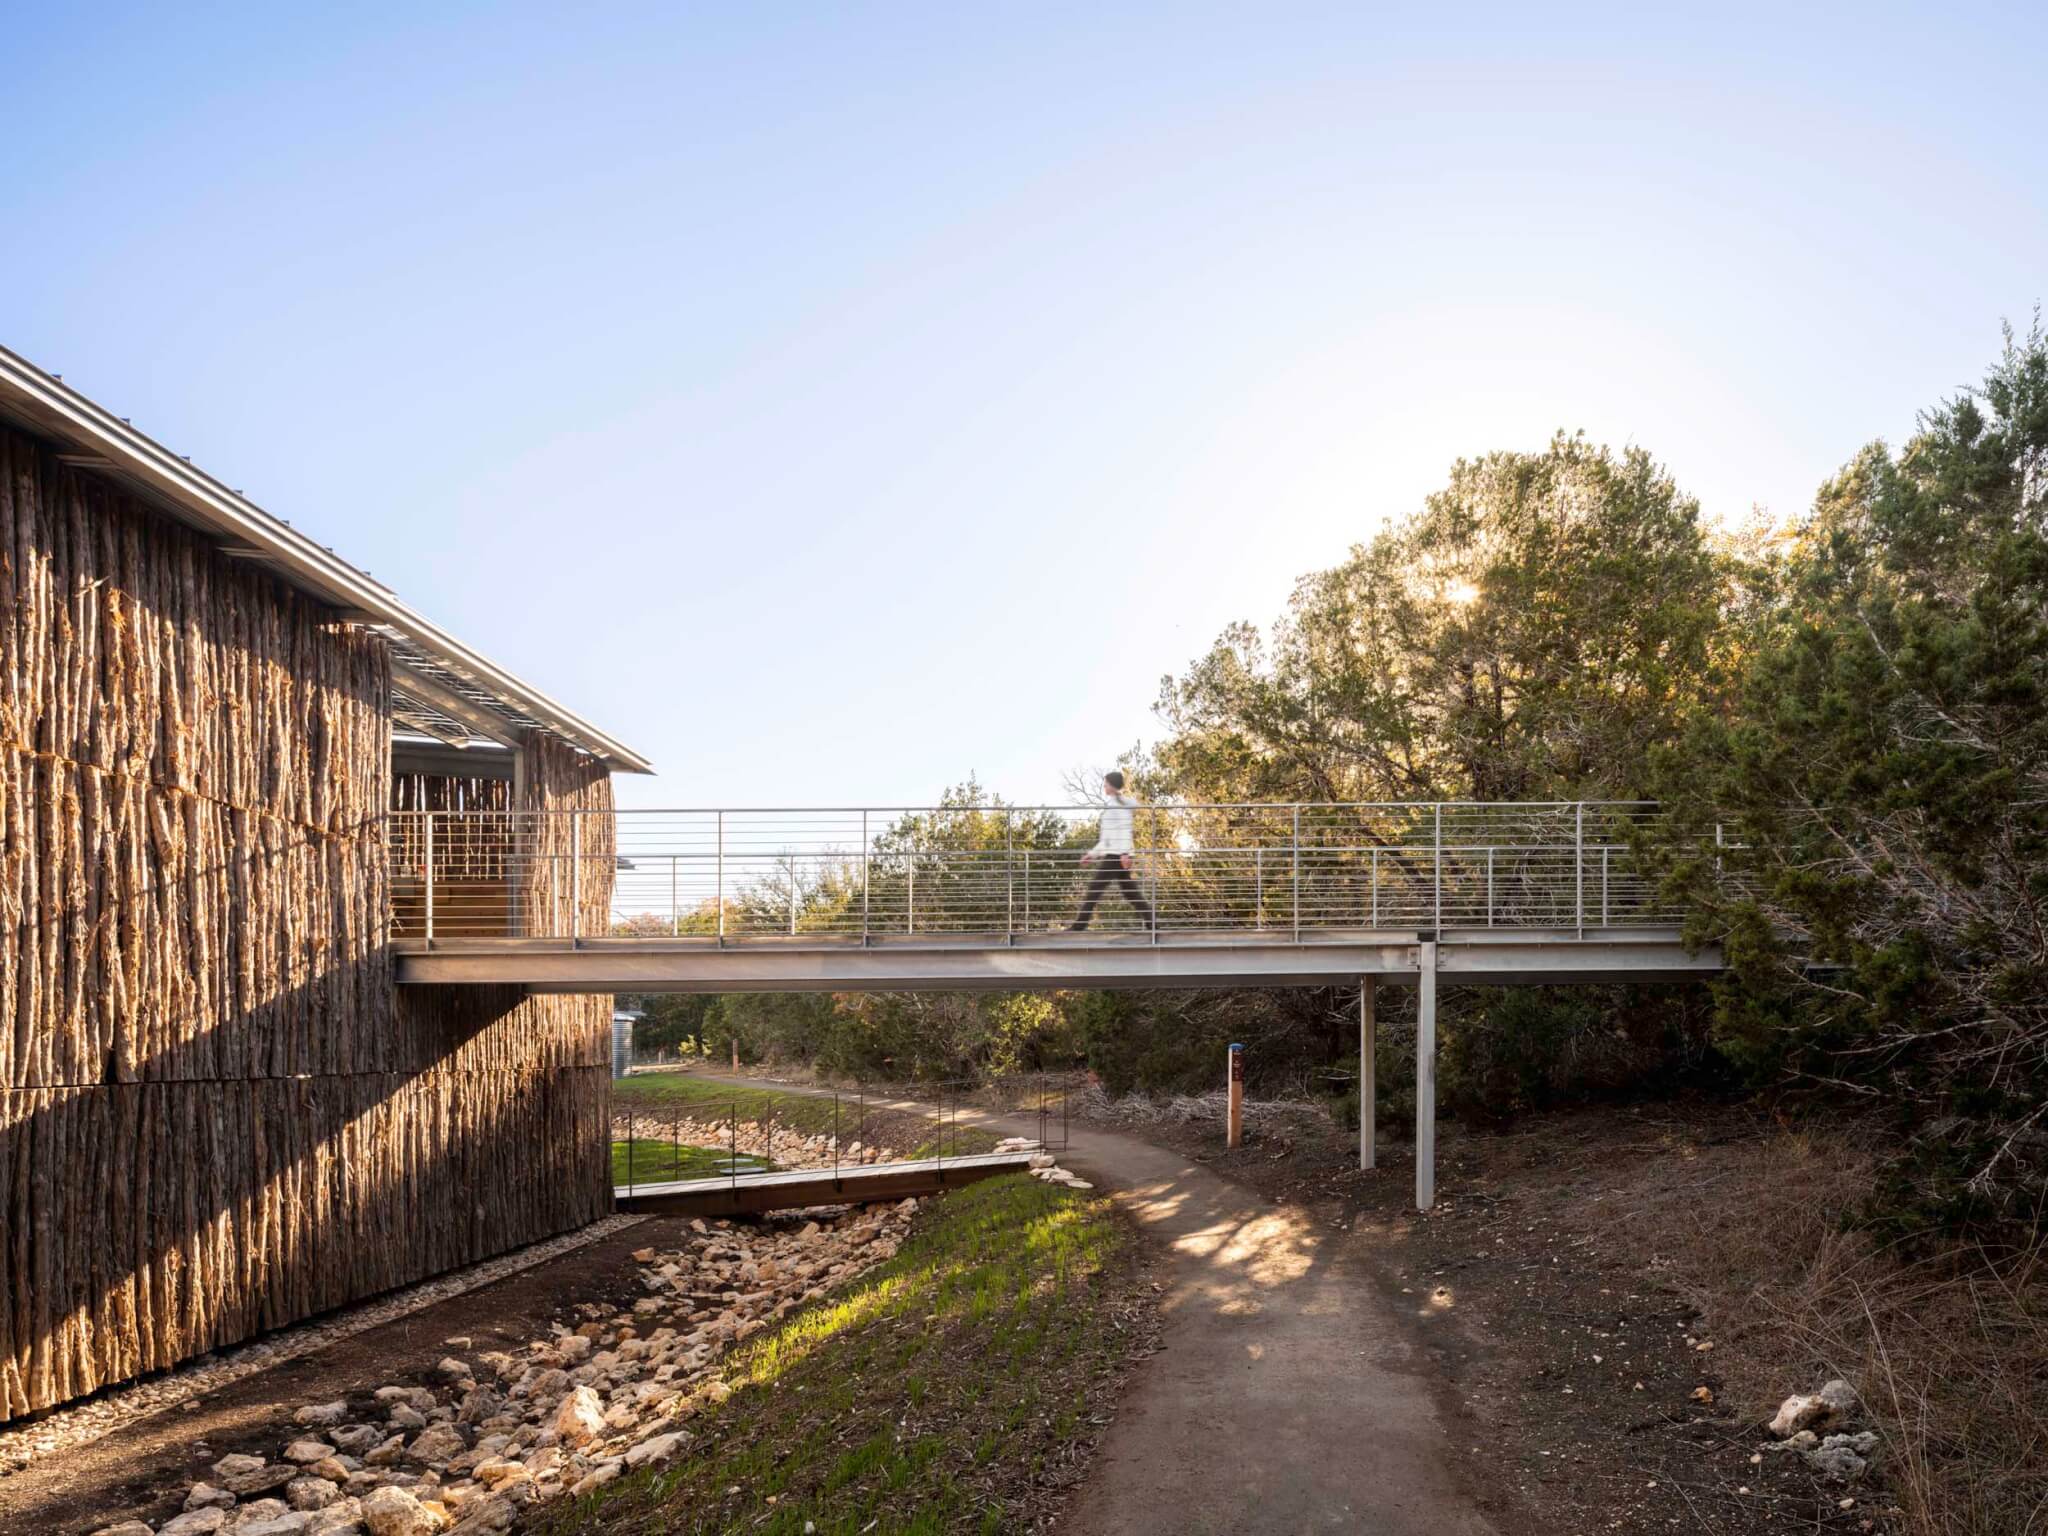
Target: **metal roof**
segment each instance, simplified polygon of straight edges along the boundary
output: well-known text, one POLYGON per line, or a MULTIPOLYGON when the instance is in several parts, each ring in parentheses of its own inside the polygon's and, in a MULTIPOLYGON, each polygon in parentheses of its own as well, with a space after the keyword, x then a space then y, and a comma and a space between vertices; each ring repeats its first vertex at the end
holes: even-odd
POLYGON ((60 445, 62 462, 102 474, 168 514, 218 540, 225 554, 270 568, 280 579, 337 610, 341 618, 377 629, 390 641, 394 670, 393 720, 445 740, 474 735, 507 742, 539 729, 604 760, 614 772, 651 773, 649 761, 435 626, 383 585, 60 381, 0 346, 0 415, 60 445))

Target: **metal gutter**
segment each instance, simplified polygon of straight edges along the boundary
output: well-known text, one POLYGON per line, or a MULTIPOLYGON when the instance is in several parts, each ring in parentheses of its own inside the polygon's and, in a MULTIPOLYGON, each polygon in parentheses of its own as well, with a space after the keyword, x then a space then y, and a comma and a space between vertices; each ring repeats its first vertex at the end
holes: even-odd
POLYGON ((75 466, 112 472, 147 493, 181 519, 236 546, 237 553, 262 559, 293 585, 340 610, 349 621, 389 627, 502 701, 622 772, 652 773, 651 762, 441 630, 377 581, 10 350, 0 346, 0 404, 31 430, 56 438, 83 453, 66 456, 75 466))

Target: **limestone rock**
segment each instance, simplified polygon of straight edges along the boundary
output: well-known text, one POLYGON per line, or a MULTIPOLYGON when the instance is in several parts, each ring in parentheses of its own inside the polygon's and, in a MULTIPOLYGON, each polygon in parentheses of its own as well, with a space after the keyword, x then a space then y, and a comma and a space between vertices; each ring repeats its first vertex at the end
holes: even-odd
POLYGON ((1794 1452, 1803 1453, 1817 1448, 1820 1438, 1809 1430, 1800 1430, 1782 1442, 1767 1444, 1763 1448, 1765 1452, 1794 1452))
POLYGON ((1837 1481, 1852 1482, 1860 1478, 1867 1469, 1868 1459, 1877 1446, 1877 1436, 1870 1431, 1854 1434, 1830 1434, 1815 1448, 1805 1451, 1804 1458, 1809 1467, 1837 1481))
POLYGON ((187 1512, 203 1508, 214 1507, 226 1508, 234 1504, 236 1496, 229 1490, 202 1481, 194 1483, 181 1507, 187 1512))
POLYGON ((462 1454, 469 1447, 460 1430, 451 1425, 440 1424, 431 1426, 420 1432, 406 1448, 406 1455, 414 1461, 428 1465, 443 1464, 462 1454))
POLYGON ((363 1530, 361 1504, 357 1497, 345 1496, 336 1503, 314 1514, 307 1528, 307 1536, 360 1536, 363 1530))
POLYGON ((606 1428, 602 1401, 589 1386, 579 1386, 562 1399, 551 1425, 564 1443, 580 1446, 597 1437, 606 1428))
POLYGON ((234 1452, 224 1456, 212 1464, 211 1470, 218 1477, 224 1480, 245 1475, 262 1470, 267 1464, 263 1457, 234 1452))
POLYGON ((623 1470, 623 1463, 615 1461, 601 1464, 573 1484, 569 1491, 572 1497, 580 1496, 617 1478, 623 1470))
POLYGON ((477 1424, 497 1413, 501 1404, 497 1393, 487 1388, 477 1387, 464 1394, 457 1416, 458 1423, 469 1425, 477 1424))
POLYGON ((517 1511, 511 1500, 492 1494, 478 1501, 463 1513, 450 1536, 500 1536, 511 1529, 517 1517, 517 1511))
POLYGON ((671 1431, 642 1440, 627 1451, 623 1463, 630 1468, 659 1463, 673 1455, 686 1439, 685 1432, 671 1431))
POLYGON ((326 1403, 303 1406, 293 1414, 294 1422, 305 1427, 329 1427, 339 1424, 348 1416, 347 1403, 341 1399, 326 1403))
POLYGON ((309 1439, 301 1439, 293 1442, 286 1447, 283 1455, 286 1460, 303 1467, 334 1455, 337 1448, 322 1441, 309 1439))
POLYGON ((431 1536, 436 1527, 435 1519, 407 1489, 384 1485, 361 1500, 361 1519, 371 1536, 431 1536))
POLYGON ((150 1527, 140 1520, 129 1520, 95 1530, 91 1536, 153 1536, 150 1527))
POLYGON ((217 1506, 203 1508, 178 1515, 162 1527, 157 1536, 210 1536, 221 1529, 226 1519, 226 1512, 217 1506))
POLYGON ((342 1495, 335 1482, 319 1475, 309 1475, 296 1479, 285 1487, 286 1499, 291 1508, 298 1511, 311 1512, 326 1508, 339 1501, 342 1495))
POLYGON ((1816 1394, 1795 1395, 1786 1399, 1770 1424, 1771 1432, 1782 1439, 1809 1428, 1823 1427, 1853 1414, 1861 1404, 1856 1392, 1846 1381, 1836 1379, 1828 1382, 1816 1394))

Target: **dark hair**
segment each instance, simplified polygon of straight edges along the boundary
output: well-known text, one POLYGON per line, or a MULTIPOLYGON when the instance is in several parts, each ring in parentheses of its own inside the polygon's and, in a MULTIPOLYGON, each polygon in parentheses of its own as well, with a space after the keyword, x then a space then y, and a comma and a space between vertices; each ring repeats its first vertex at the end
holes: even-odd
POLYGON ((1114 791, 1122 791, 1125 785, 1125 778, 1121 771, 1113 770, 1105 773, 1104 782, 1114 791))

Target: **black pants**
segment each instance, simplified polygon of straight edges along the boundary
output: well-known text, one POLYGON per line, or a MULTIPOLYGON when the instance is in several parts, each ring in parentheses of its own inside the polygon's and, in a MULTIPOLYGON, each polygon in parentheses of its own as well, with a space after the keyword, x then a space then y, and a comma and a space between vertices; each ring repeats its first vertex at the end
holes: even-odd
POLYGON ((1143 927, 1149 930, 1153 925, 1152 909, 1142 896, 1139 884, 1132 871, 1126 868, 1118 855, 1105 855, 1097 861, 1084 895, 1072 931, 1086 930, 1102 895, 1112 883, 1118 884, 1122 895, 1139 917, 1143 927))

